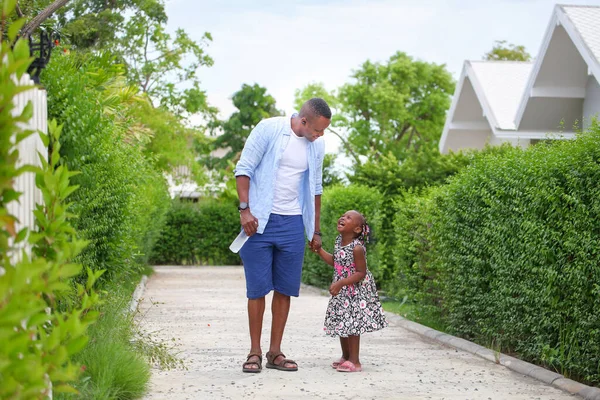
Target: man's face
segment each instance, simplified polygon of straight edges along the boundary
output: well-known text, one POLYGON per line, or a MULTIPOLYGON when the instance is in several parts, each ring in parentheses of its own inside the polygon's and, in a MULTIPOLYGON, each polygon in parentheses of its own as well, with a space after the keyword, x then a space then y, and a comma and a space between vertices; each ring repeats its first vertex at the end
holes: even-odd
POLYGON ((300 132, 303 137, 312 142, 313 142, 319 137, 323 136, 325 129, 329 126, 331 121, 323 116, 310 118, 302 117, 301 122, 300 132))

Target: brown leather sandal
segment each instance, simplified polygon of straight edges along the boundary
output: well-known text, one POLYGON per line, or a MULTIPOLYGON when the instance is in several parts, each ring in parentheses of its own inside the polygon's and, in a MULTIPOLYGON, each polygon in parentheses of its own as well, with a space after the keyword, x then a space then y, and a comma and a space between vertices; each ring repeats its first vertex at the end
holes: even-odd
POLYGON ((286 359, 284 354, 280 352, 276 353, 267 352, 266 356, 267 360, 266 367, 271 369, 275 369, 283 371, 298 371, 298 366, 296 362, 290 359, 286 359), (277 365, 273 362, 281 355, 283 358, 277 365), (286 367, 286 364, 293 364, 296 366, 290 367, 286 367))
POLYGON ((248 355, 247 358, 246 362, 243 363, 243 372, 248 373, 257 373, 261 372, 262 368, 262 355, 253 353, 248 355), (252 357, 256 357, 260 360, 258 362, 254 361, 250 361, 248 360, 252 357), (254 365, 258 366, 256 367, 258 368, 248 368, 248 366, 252 366, 254 365))

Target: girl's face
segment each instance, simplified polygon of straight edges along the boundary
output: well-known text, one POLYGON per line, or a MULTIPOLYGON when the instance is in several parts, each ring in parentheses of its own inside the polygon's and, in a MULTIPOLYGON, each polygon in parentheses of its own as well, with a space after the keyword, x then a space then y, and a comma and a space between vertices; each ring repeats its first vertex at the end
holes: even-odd
POLYGON ((352 232, 355 236, 359 234, 362 230, 362 224, 363 222, 361 214, 353 210, 349 210, 338 219, 337 229, 339 233, 348 233, 352 232))

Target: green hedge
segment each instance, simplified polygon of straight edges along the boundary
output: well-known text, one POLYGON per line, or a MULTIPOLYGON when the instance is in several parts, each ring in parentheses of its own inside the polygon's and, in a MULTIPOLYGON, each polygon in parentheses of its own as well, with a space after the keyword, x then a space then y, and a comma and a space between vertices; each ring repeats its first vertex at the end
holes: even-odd
MULTIPOLYGON (((337 235, 337 221, 342 214, 349 210, 354 209, 364 214, 372 229, 372 239, 367 248, 368 267, 374 275, 376 281, 381 277, 380 258, 380 247, 377 243, 381 226, 381 220, 383 196, 375 189, 357 185, 347 187, 337 186, 326 188, 322 197, 321 230, 323 234, 323 246, 328 252, 332 253, 337 235)), ((331 267, 324 262, 307 248, 305 255, 302 282, 324 288, 331 284, 333 271, 331 267)))
POLYGON ((441 212, 437 222, 437 240, 440 266, 446 271, 446 306, 450 325, 459 332, 481 340, 491 340, 508 349, 513 349, 527 358, 547 363, 562 372, 569 372, 587 381, 600 382, 600 244, 600 128, 596 125, 591 131, 574 141, 537 146, 527 151, 515 151, 503 157, 491 157, 454 180, 448 189, 448 195, 439 202, 441 212))
POLYGON ((164 216, 169 206, 169 199, 165 180, 150 158, 144 155, 142 145, 129 143, 125 135, 134 123, 123 118, 127 113, 127 105, 115 89, 111 89, 123 76, 123 71, 109 55, 96 56, 66 55, 55 54, 42 77, 42 83, 47 88, 49 115, 65 126, 63 130, 61 154, 70 168, 82 172, 72 179, 80 188, 71 198, 74 213, 78 215, 74 228, 91 243, 80 257, 81 263, 94 269, 107 269, 107 278, 139 270, 145 263, 164 221, 164 216))
POLYGON ((228 247, 240 230, 239 212, 233 202, 212 200, 195 203, 185 203, 175 200, 171 209, 167 215, 167 222, 156 243, 151 260, 153 264, 192 265, 204 264, 219 265, 240 265, 239 255, 231 252, 228 247))
POLYGON ((398 263, 395 279, 398 288, 428 304, 437 303, 451 332, 507 352, 515 352, 525 359, 546 365, 574 378, 595 384, 600 381, 600 231, 600 129, 597 125, 575 140, 537 145, 525 151, 516 149, 484 157, 453 178, 449 184, 421 198, 406 197, 398 206, 395 259, 398 263))
POLYGON ((431 188, 420 193, 407 192, 396 198, 394 205, 395 214, 393 218, 394 233, 389 245, 394 267, 386 281, 382 283, 390 295, 399 299, 405 298, 411 302, 416 302, 436 314, 441 304, 441 289, 439 285, 439 272, 431 259, 432 240, 431 235, 431 222, 435 196, 441 192, 440 188, 431 188))

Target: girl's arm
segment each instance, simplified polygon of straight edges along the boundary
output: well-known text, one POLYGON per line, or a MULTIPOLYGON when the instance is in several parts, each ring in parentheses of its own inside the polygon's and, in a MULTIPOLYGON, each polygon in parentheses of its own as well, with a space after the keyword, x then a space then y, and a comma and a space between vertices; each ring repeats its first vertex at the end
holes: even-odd
POLYGON ((364 246, 356 245, 353 251, 355 266, 355 273, 348 277, 340 280, 332 284, 330 288, 330 293, 334 296, 338 294, 342 287, 357 283, 364 279, 366 275, 366 260, 364 246))
POLYGON ((317 254, 328 264, 332 266, 334 266, 334 262, 333 255, 324 250, 321 246, 317 251, 317 254))

